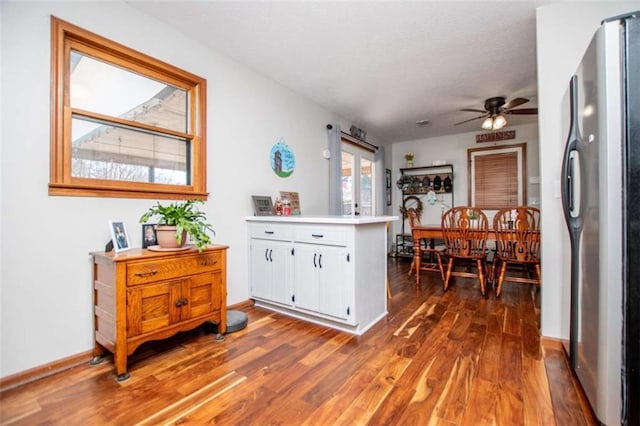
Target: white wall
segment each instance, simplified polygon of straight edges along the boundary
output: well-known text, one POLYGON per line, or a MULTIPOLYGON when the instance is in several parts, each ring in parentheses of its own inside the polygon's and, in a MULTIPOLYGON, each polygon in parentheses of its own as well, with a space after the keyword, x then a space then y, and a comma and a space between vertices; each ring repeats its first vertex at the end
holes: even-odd
POLYGON ((568 314, 568 302, 562 300, 561 288, 570 280, 569 247, 569 237, 562 213, 560 195, 560 178, 562 157, 566 136, 562 121, 562 100, 570 79, 577 67, 593 35, 599 26, 602 19, 623 13, 640 9, 640 2, 601 2, 565 2, 539 8, 537 14, 538 91, 541 179, 542 233, 544 239, 542 257, 542 295, 541 332, 543 336, 554 337, 562 337, 560 326, 562 315, 568 314))
POLYGON ((234 304, 248 299, 247 245, 245 215, 252 215, 251 194, 275 196, 280 189, 300 192, 302 212, 306 214, 326 214, 328 195, 328 162, 320 154, 327 145, 326 124, 332 122, 349 129, 350 124, 285 88, 185 37, 175 30, 120 2, 2 2, 1 31, 2 94, 0 115, 2 144, 0 182, 0 254, 0 309, 1 343, 0 378, 86 351, 93 347, 92 285, 89 252, 102 249, 109 238, 107 220, 118 219, 126 223, 131 240, 140 245, 141 231, 137 220, 155 200, 54 197, 48 196, 49 143, 50 14, 208 79, 208 188, 210 196, 203 209, 217 232, 214 242, 228 245, 228 304, 234 304), (282 137, 296 154, 296 170, 288 179, 278 178, 269 167, 270 147, 282 137))
MULTIPOLYGON (((400 168, 406 167, 404 156, 408 151, 414 153, 414 167, 430 166, 434 160, 444 160, 454 168, 453 189, 453 201, 456 206, 468 204, 467 149, 472 148, 481 148, 522 143, 527 143, 527 173, 529 177, 539 177, 538 144, 538 129, 536 123, 527 125, 511 126, 504 130, 516 130, 516 139, 492 143, 476 143, 475 135, 487 132, 482 131, 465 133, 397 143, 392 145, 392 176, 393 180, 392 209, 391 214, 400 215, 399 208, 402 203, 402 194, 395 184, 400 176, 400 168)), ((436 223, 440 218, 441 208, 439 204, 430 207, 426 201, 426 196, 421 196, 424 210, 422 219, 422 223, 436 223)), ((530 203, 535 204, 539 199, 539 184, 528 185, 527 193, 530 203)), ((395 221, 392 228, 394 235, 401 232, 402 221, 395 221)), ((405 223, 405 233, 409 230, 408 223, 405 223)))

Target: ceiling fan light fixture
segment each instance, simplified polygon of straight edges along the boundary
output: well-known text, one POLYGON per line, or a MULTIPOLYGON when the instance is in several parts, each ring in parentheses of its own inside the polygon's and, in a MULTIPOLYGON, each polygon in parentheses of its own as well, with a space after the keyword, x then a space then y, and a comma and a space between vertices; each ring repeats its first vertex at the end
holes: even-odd
POLYGON ((494 123, 493 117, 487 117, 483 122, 481 126, 482 128, 483 129, 488 130, 492 130, 493 126, 493 121, 494 123))
POLYGON ((503 115, 499 114, 493 120, 493 124, 492 129, 494 130, 498 130, 503 128, 507 125, 507 121, 505 117, 503 115))

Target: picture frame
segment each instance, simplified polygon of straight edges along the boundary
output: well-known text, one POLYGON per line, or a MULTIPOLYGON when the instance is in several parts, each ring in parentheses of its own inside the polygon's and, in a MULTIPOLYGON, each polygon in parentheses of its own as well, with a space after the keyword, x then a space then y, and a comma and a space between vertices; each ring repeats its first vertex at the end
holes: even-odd
POLYGON ((386 204, 387 206, 391 206, 392 202, 391 201, 391 171, 390 169, 386 169, 386 204))
POLYGON ((262 196, 252 195, 252 200, 254 208, 254 216, 268 216, 273 215, 273 202, 271 196, 262 196))
POLYGON ((109 221, 109 226, 113 244, 114 249, 116 253, 131 249, 129 237, 127 233, 125 223, 122 221, 109 221))
POLYGON ((142 225, 142 248, 146 248, 157 245, 157 238, 155 226, 158 224, 147 223, 142 225))
POLYGON ((285 199, 289 201, 291 210, 291 215, 301 215, 300 203, 299 194, 298 192, 284 191, 280 191, 280 197, 283 203, 285 199))

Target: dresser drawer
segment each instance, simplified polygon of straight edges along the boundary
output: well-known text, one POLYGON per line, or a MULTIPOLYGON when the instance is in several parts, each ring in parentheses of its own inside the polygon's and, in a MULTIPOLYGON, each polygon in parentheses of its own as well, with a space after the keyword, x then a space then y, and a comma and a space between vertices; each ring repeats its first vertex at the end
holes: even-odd
POLYGON ((137 263, 131 263, 127 265, 127 285, 130 286, 195 274, 208 271, 222 269, 221 252, 217 252, 204 253, 196 255, 172 257, 164 259, 158 258, 137 263))
POLYGON ((290 241, 292 238, 292 232, 291 227, 281 225, 265 223, 256 223, 250 225, 250 237, 263 239, 276 240, 290 241))
POLYGON ((300 227, 295 229, 294 241, 297 242, 321 244, 342 246, 346 246, 347 240, 347 235, 346 230, 337 228, 311 227, 300 227))

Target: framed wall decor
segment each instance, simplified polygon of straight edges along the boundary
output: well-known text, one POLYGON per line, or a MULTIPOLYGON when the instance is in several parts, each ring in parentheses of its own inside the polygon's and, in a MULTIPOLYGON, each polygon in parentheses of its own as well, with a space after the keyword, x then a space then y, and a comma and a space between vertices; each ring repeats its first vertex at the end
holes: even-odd
POLYGON ((130 244, 129 239, 124 222, 122 221, 109 221, 110 227, 110 231, 113 243, 114 249, 116 253, 130 249, 130 244))
POLYGON ((386 169, 386 205, 389 206, 392 204, 391 201, 391 171, 390 169, 386 169))
POLYGON ((157 245, 157 239, 156 232, 155 228, 156 224, 147 224, 142 224, 142 248, 146 248, 157 245))
POLYGON ((272 200, 270 196, 259 196, 253 195, 252 198, 254 209, 254 216, 266 216, 273 215, 273 204, 272 200))

